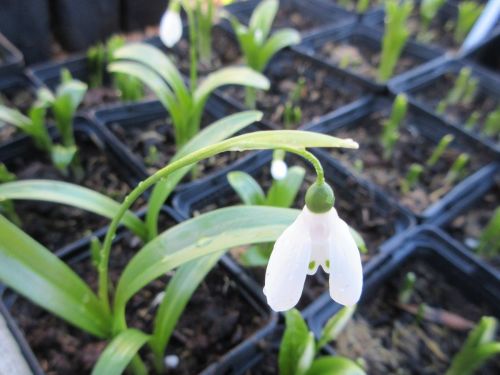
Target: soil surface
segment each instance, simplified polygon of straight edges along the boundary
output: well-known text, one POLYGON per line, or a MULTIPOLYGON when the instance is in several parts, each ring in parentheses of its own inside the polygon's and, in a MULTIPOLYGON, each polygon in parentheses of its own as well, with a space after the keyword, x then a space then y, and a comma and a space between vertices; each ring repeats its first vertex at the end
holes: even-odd
MULTIPOLYGON (((466 339, 468 331, 457 330, 446 324, 435 323, 427 320, 418 321, 415 315, 408 313, 397 306, 398 294, 407 272, 414 272, 417 277, 417 281, 410 302, 417 305, 423 303, 434 308, 440 308, 476 323, 482 316, 492 314, 486 305, 474 303, 465 296, 462 291, 446 280, 441 270, 433 269, 427 262, 418 261, 406 266, 394 277, 371 296, 370 302, 362 303, 353 318, 333 345, 339 354, 355 359, 361 358, 366 362, 367 374, 416 374, 444 374, 454 354, 458 352, 466 339)), ((482 370, 481 374, 498 374, 500 370, 500 363, 498 359, 482 370)))
POLYGON ((289 28, 293 28, 301 32, 309 31, 313 29, 323 25, 328 22, 324 19, 319 18, 310 13, 306 12, 302 9, 292 4, 282 4, 279 9, 273 24, 273 29, 289 28))
MULTIPOLYGON (((469 128, 478 133, 482 132, 484 122, 490 113, 500 106, 500 99, 493 94, 483 89, 480 83, 471 102, 462 100, 455 104, 448 105, 444 113, 444 118, 461 127, 465 127, 467 121, 473 112, 477 112, 479 116, 477 123, 469 128)), ((415 90, 412 94, 419 101, 435 110, 435 112, 440 102, 445 99, 454 86, 458 75, 450 72, 442 75, 430 85, 426 86, 420 90, 415 90)), ((500 143, 500 134, 497 134, 492 139, 500 143)))
MULTIPOLYGON (((45 179, 65 181, 79 184, 92 189, 120 202, 130 190, 130 187, 117 172, 117 166, 95 142, 85 133, 77 132, 76 137, 79 150, 80 160, 84 173, 81 179, 71 173, 66 177, 52 165, 47 155, 34 149, 9 160, 6 165, 10 172, 14 173, 19 180, 30 179, 45 179)), ((91 213, 64 205, 33 201, 15 201, 16 212, 22 223, 21 227, 24 231, 50 249, 54 251, 109 223, 109 220, 91 213)), ((133 207, 137 208, 141 201, 133 207)))
MULTIPOLYGON (((167 348, 166 355, 177 355, 180 360, 178 368, 168 370, 169 374, 191 375, 199 372, 267 323, 268 319, 255 310, 240 293, 236 284, 220 266, 216 266, 207 276, 192 297, 174 332, 173 337, 167 348)), ((74 328, 20 297, 12 308, 12 313, 26 336, 30 345, 45 372, 49 375, 72 374, 89 374, 107 343, 95 338, 74 328)), ((157 307, 152 301, 164 290, 173 273, 169 274, 153 282, 137 294, 128 304, 127 319, 129 326, 151 332, 153 322, 157 307)), ((115 283, 128 261, 140 248, 140 240, 127 233, 112 249, 110 267, 111 278, 115 283)), ((86 259, 71 266, 95 291, 97 283, 96 271, 90 260, 86 259)), ((143 349, 143 357, 148 367, 152 368, 152 359, 149 351, 143 349)))
POLYGON ((421 213, 431 205, 439 200, 463 179, 477 171, 482 165, 483 161, 480 155, 473 153, 469 154, 470 160, 463 176, 457 181, 448 184, 445 179, 452 165, 462 151, 453 147, 449 146, 436 164, 432 167, 425 166, 426 162, 431 156, 436 146, 434 142, 423 135, 418 126, 419 118, 409 117, 400 127, 400 135, 390 158, 384 159, 384 148, 380 141, 383 129, 383 123, 389 116, 377 112, 349 127, 340 129, 334 132, 335 136, 342 138, 354 138, 360 145, 359 150, 350 150, 334 149, 331 155, 348 165, 352 171, 377 184, 387 191, 395 198, 415 213, 421 213), (424 170, 417 184, 406 193, 403 188, 409 168, 412 163, 418 163, 424 166, 424 170))
MULTIPOLYGON (((339 108, 360 98, 363 94, 362 89, 346 79, 331 78, 331 73, 314 65, 310 60, 295 56, 283 55, 267 70, 266 75, 271 81, 271 87, 269 91, 257 91, 257 109, 264 112, 264 118, 282 128, 296 128, 306 125, 339 108), (296 123, 285 124, 285 106, 291 101, 291 96, 294 91, 299 91, 299 100, 293 104, 301 110, 301 120, 296 123), (303 81, 303 85, 299 85, 299 81, 303 81)), ((223 95, 231 100, 235 100, 243 104, 245 100, 245 90, 240 87, 234 87, 223 88, 223 95)))
MULTIPOLYGON (((378 251, 378 247, 395 233, 394 224, 396 220, 396 212, 388 212, 384 215, 374 209, 378 204, 370 193, 352 181, 349 191, 340 189, 335 182, 335 176, 327 176, 327 178, 335 192, 336 200, 335 206, 340 216, 349 224, 358 231, 365 241, 368 249, 368 254, 362 254, 363 263, 369 261, 378 251)), ((328 289, 328 275, 320 269, 315 276, 306 278, 306 285, 297 308, 304 308, 323 292, 328 289)), ((217 208, 229 206, 242 203, 235 192, 214 198, 216 202, 209 204, 202 203, 199 207, 195 207, 195 215, 201 212, 207 212, 217 208)), ((289 166, 298 165, 306 168, 306 177, 296 200, 295 208, 303 209, 304 200, 307 187, 315 181, 314 172, 299 159, 293 158, 289 166)), ((256 179, 266 192, 270 186, 271 179, 267 165, 256 179)), ((264 285, 265 267, 254 267, 246 269, 260 285, 264 285)), ((231 256, 238 261, 238 257, 247 249, 237 248, 230 252, 231 256)))
MULTIPOLYGON (((377 74, 381 56, 381 51, 380 47, 370 46, 353 37, 339 41, 333 41, 327 42, 317 48, 319 55, 335 65, 369 79, 378 81, 377 74)), ((403 52, 393 72, 393 76, 403 73, 413 68, 422 63, 420 59, 412 56, 407 53, 403 52)))
MULTIPOLYGON (((484 229, 491 219, 496 208, 500 207, 500 180, 497 180, 495 185, 479 202, 475 204, 465 212, 453 220, 447 227, 448 232, 454 237, 466 245, 473 253, 478 244, 478 241, 484 229)), ((492 257, 488 257, 478 254, 479 256, 484 258, 487 262, 500 269, 500 253, 492 257)))

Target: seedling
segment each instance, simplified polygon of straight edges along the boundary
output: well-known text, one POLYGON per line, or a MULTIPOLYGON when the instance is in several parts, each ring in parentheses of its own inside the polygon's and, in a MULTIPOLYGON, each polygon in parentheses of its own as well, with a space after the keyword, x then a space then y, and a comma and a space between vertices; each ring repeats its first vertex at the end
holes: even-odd
POLYGON ((146 165, 150 166, 154 166, 160 159, 160 157, 157 146, 151 145, 148 149, 148 153, 146 157, 145 156, 145 161, 146 165))
POLYGON ((478 79, 472 76, 472 71, 469 67, 465 67, 461 69, 453 87, 449 92, 447 96, 438 104, 436 111, 441 114, 444 113, 449 106, 456 105, 461 103, 466 104, 470 104, 473 100, 476 94, 479 82, 478 79))
POLYGON ((381 143, 384 148, 384 158, 387 160, 391 158, 393 153, 394 149, 396 143, 399 138, 399 128, 406 115, 408 106, 407 98, 405 94, 399 94, 395 99, 393 104, 391 113, 390 118, 383 123, 383 128, 381 136, 381 143))
MULTIPOLYGON (((279 5, 278 0, 263 0, 255 9, 251 16, 248 26, 243 25, 233 16, 227 15, 231 23, 236 35, 246 63, 249 67, 258 72, 263 72, 271 59, 276 53, 285 48, 300 42, 300 35, 295 29, 282 29, 270 34, 272 25, 277 13, 279 5)), ((246 104, 248 108, 255 108, 256 102, 256 92, 251 88, 246 90, 246 104)))
POLYGON ((358 0, 356 8, 356 12, 362 14, 364 14, 367 10, 370 4, 370 0, 358 0))
POLYGON ((413 163, 410 167, 405 178, 401 183, 401 190, 403 194, 406 194, 416 186, 424 170, 423 166, 422 165, 417 163, 413 163))
POLYGON ((445 375, 472 375, 477 370, 484 366, 489 359, 496 355, 500 354, 500 342, 495 340, 496 334, 497 322, 495 318, 491 317, 483 317, 471 331, 461 349, 453 358, 450 366, 445 375))
POLYGON ((480 119, 481 115, 479 111, 474 111, 467 120, 465 124, 465 128, 471 130, 477 125, 480 119))
MULTIPOLYGON (((245 205, 258 205, 289 208, 294 203, 302 185, 305 175, 305 169, 299 166, 287 167, 283 159, 285 154, 281 152, 275 152, 271 169, 272 183, 266 194, 255 179, 250 175, 241 171, 230 172, 227 176, 229 183, 245 205)), ((239 259, 242 264, 249 267, 266 266, 274 244, 270 244, 254 245, 245 252, 239 259)))
POLYGON ((456 43, 458 44, 462 43, 469 32, 481 14, 484 6, 476 2, 471 0, 469 1, 463 1, 458 4, 458 14, 457 21, 455 26, 454 37, 456 43))
POLYGON ((13 125, 32 138, 36 147, 50 155, 53 163, 59 170, 65 174, 67 173, 67 167, 74 162, 74 172, 79 175, 76 157, 77 149, 73 132, 73 122, 75 114, 87 91, 87 85, 77 80, 72 79, 71 74, 66 70, 61 71, 61 83, 54 93, 45 88, 40 89, 37 94, 37 100, 30 109, 27 116, 16 110, 4 106, 0 106, 0 120, 13 125), (55 125, 59 133, 61 140, 61 144, 55 144, 49 135, 46 125, 48 121, 48 111, 49 109, 54 118, 55 125))
MULTIPOLYGON (((100 43, 90 48, 87 52, 87 60, 89 68, 89 84, 90 88, 101 88, 104 84, 104 76, 107 65, 113 61, 113 55, 115 51, 124 46, 126 42, 124 38, 120 36, 113 36, 104 43, 100 43)), ((138 101, 144 97, 144 88, 140 80, 134 77, 127 75, 115 73, 112 78, 114 87, 120 92, 121 98, 125 101, 138 101)))
POLYGON ((416 275, 412 272, 408 272, 405 276, 403 284, 399 292, 398 299, 399 304, 407 304, 409 303, 414 292, 415 286, 415 284, 417 280, 416 275))
POLYGON ((486 257, 492 257, 500 254, 500 207, 497 207, 494 212, 490 220, 482 232, 479 241, 476 251, 479 254, 486 257))
POLYGON ((466 153, 461 153, 457 158, 448 172, 444 179, 446 184, 451 185, 456 181, 462 178, 462 177, 466 172, 466 167, 471 157, 466 153))
POLYGON ((431 23, 435 18, 442 7, 445 4, 446 0, 422 0, 420 4, 420 31, 418 37, 420 40, 424 40, 427 38, 427 34, 431 23))
POLYGON ((355 310, 355 307, 344 307, 327 322, 318 341, 316 341, 313 332, 309 331, 306 323, 299 312, 294 309, 288 311, 285 315, 285 329, 280 346, 278 362, 279 366, 279 374, 284 375, 309 374, 339 374, 362 375, 366 372, 355 362, 345 357, 339 356, 323 356, 319 354, 320 350, 328 343, 335 340, 349 322, 355 310))
POLYGON ((410 34, 408 30, 407 21, 413 9, 413 0, 403 0, 401 3, 397 0, 386 0, 385 5, 386 18, 385 21, 385 30, 382 43, 382 48, 380 62, 378 70, 378 80, 384 82, 391 78, 400 56, 403 50, 407 40, 410 34))
POLYGON ((283 116, 283 121, 285 129, 291 129, 295 127, 302 122, 302 113, 301 109, 299 105, 306 83, 305 79, 302 76, 298 81, 294 89, 289 95, 287 102, 285 104, 283 116))
POLYGON ((431 167, 435 166, 448 147, 453 141, 454 140, 454 136, 450 134, 446 134, 448 135, 443 136, 431 155, 427 161, 426 164, 427 167, 431 167))
POLYGON ((493 137, 500 133, 500 106, 493 111, 489 113, 484 123, 483 127, 483 131, 486 136, 493 137))

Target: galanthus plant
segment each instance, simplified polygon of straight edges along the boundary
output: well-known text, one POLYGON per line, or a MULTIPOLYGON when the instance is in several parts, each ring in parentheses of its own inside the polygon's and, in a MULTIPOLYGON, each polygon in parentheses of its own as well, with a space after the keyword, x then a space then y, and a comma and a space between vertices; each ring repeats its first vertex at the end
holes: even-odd
POLYGON ((64 173, 67 173, 67 167, 73 163, 77 173, 77 149, 73 132, 73 123, 76 112, 82 101, 87 91, 87 85, 81 81, 73 79, 69 71, 63 70, 61 74, 61 83, 53 93, 47 88, 40 88, 37 93, 37 99, 26 115, 17 110, 0 105, 0 127, 3 122, 15 126, 22 132, 31 137, 36 147, 50 155, 53 164, 64 173), (60 143, 55 143, 51 137, 47 126, 49 122, 49 114, 53 119, 60 138, 60 143))
POLYGON ((285 313, 286 325, 283 337, 280 346, 278 362, 280 375, 321 375, 325 374, 332 375, 366 375, 365 371, 355 362, 348 358, 336 355, 321 355, 321 351, 325 345, 335 340, 349 322, 355 311, 355 306, 351 307, 345 307, 335 314, 325 325, 321 333, 319 340, 315 340, 314 333, 309 330, 306 323, 298 310, 293 309, 285 313))
MULTIPOLYGON (((305 131, 267 131, 250 133, 214 142, 202 147, 193 141, 185 146, 175 160, 137 185, 120 204, 89 189, 59 181, 33 180, 15 181, 0 185, 0 196, 4 199, 28 199, 49 201, 72 205, 112 219, 99 252, 97 269, 98 285, 96 293, 64 262, 0 215, 0 280, 23 296, 80 329, 109 342, 92 373, 109 375, 120 374, 128 366, 135 374, 144 374, 148 371, 138 352, 146 344, 154 354, 156 370, 162 371, 164 352, 177 321, 197 286, 228 248, 275 241, 287 226, 294 221, 299 213, 295 210, 282 208, 245 206, 225 208, 204 214, 175 226, 154 237, 148 233, 148 226, 129 210, 133 203, 149 189, 165 179, 179 179, 197 162, 224 152, 269 149, 282 149, 300 156, 312 163, 318 175, 318 181, 312 190, 320 191, 325 176, 320 162, 305 148, 314 147, 336 147, 357 148, 356 142, 305 131), (165 291, 165 295, 157 311, 152 332, 148 333, 128 327, 125 313, 127 304, 134 295, 151 282, 177 268, 165 291), (112 245, 120 223, 143 239, 145 244, 133 257, 123 271, 116 285, 111 285, 108 269, 112 245)), ((331 197, 315 193, 308 203, 314 213, 324 210, 331 203, 331 197)), ((251 112, 233 115, 233 125, 240 128, 260 118, 260 113, 251 112)), ((290 252, 302 257, 302 249, 291 247, 290 252)), ((327 233, 316 233, 315 240, 324 239, 327 233)), ((345 284, 340 273, 335 278, 341 285, 345 284)), ((206 130, 203 138, 215 136, 206 130)), ((290 289, 286 285, 281 293, 288 294, 290 289)), ((277 285, 272 285, 273 293, 277 293, 277 285)), ((227 120, 219 133, 228 126, 227 120)))
MULTIPOLYGON (((236 17, 226 14, 230 21, 236 35, 246 63, 249 67, 259 72, 263 72, 269 62, 274 55, 281 50, 292 45, 300 43, 300 35, 296 30, 288 28, 279 30, 270 35, 272 25, 278 11, 279 5, 278 0, 262 0, 255 9, 251 16, 248 27, 239 22, 236 17)), ((246 105, 250 108, 255 108, 255 90, 247 87, 246 94, 246 105)))

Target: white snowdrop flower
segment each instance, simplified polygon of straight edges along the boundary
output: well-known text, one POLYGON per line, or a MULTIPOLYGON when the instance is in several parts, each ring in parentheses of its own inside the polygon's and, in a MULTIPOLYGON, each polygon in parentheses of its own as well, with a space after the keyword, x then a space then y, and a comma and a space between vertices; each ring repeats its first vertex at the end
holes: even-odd
POLYGON ((287 165, 284 160, 278 159, 273 159, 272 163, 271 164, 271 174, 274 180, 280 180, 284 179, 287 175, 288 168, 287 165))
POLYGON ((285 311, 294 307, 298 302, 301 296, 306 276, 314 274, 320 265, 329 275, 329 286, 331 298, 342 305, 351 306, 357 303, 361 296, 363 281, 361 258, 355 241, 350 232, 349 226, 339 217, 333 205, 333 193, 328 185, 324 183, 320 185, 314 184, 308 191, 306 198, 306 205, 296 219, 283 233, 275 243, 266 271, 264 293, 271 308, 276 311, 285 311), (321 201, 325 199, 325 186, 331 193, 331 200, 321 201), (318 192, 319 185, 323 191, 318 192))
POLYGON ((164 45, 170 48, 172 47, 181 39, 183 30, 182 26, 182 22, 181 18, 178 4, 176 2, 172 2, 172 4, 166 11, 163 15, 160 22, 159 33, 160 38, 164 45))

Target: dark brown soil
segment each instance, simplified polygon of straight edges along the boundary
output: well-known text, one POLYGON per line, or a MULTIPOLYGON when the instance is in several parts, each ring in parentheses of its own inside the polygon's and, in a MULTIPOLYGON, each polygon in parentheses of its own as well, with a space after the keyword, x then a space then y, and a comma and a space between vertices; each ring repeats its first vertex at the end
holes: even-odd
POLYGON ((420 10, 419 6, 415 6, 409 19, 407 25, 410 32, 411 38, 416 39, 419 43, 436 45, 446 50, 455 51, 459 49, 461 43, 457 43, 454 38, 454 32, 456 20, 449 12, 444 12, 442 8, 437 16, 433 19, 428 28, 427 32, 423 32, 420 16, 420 10))
MULTIPOLYGON (((492 314, 486 305, 473 303, 456 287, 447 281, 441 270, 434 269, 427 263, 417 261, 405 267, 370 298, 370 302, 362 303, 351 322, 346 327, 334 345, 339 354, 355 359, 362 358, 366 362, 368 374, 443 374, 448 367, 454 354, 458 352, 467 336, 467 331, 458 331, 444 325, 424 320, 418 321, 415 316, 402 310, 396 306, 399 291, 407 272, 412 271, 417 275, 416 287, 410 303, 418 305, 424 303, 429 306, 446 310, 476 323, 482 316, 492 314)), ((484 369, 482 374, 498 374, 500 364, 498 360, 488 370, 484 369)))
MULTIPOLYGON (((465 212, 453 220, 449 225, 447 229, 453 237, 463 243, 473 252, 476 247, 479 239, 484 229, 491 219, 495 210, 500 204, 500 180, 496 182, 495 187, 488 192, 479 202, 475 204, 465 212)), ((486 258, 487 262, 500 269, 500 253, 498 255, 492 258, 486 258)))
MULTIPOLYGON (((83 179, 77 181, 73 175, 65 176, 51 164, 48 156, 34 149, 10 160, 6 164, 9 170, 16 175, 19 180, 28 179, 43 179, 60 180, 79 184, 104 194, 120 202, 130 190, 130 187, 117 172, 116 164, 85 133, 77 132, 77 143, 80 149, 80 159, 84 172, 83 179)), ((82 237, 89 232, 100 228, 109 223, 108 219, 72 207, 49 203, 33 201, 15 201, 16 211, 22 222, 22 229, 38 241, 54 251, 82 237)))
MULTIPOLYGON (((271 81, 271 87, 269 91, 257 91, 257 109, 264 112, 264 118, 281 128, 285 128, 284 117, 285 105, 289 102, 291 93, 296 89, 299 80, 303 79, 305 83, 300 93, 300 98, 297 104, 302 113, 302 120, 297 124, 291 124, 290 128, 297 128, 316 120, 320 117, 360 98, 362 94, 361 88, 354 86, 351 82, 344 80, 337 82, 329 80, 329 72, 312 64, 311 61, 295 56, 290 60, 290 56, 282 55, 282 59, 268 69, 266 75, 271 81)), ((242 104, 245 102, 245 90, 240 87, 230 87, 223 89, 225 96, 242 104)))
POLYGON ((286 4, 282 4, 279 9, 273 24, 274 29, 288 28, 293 28, 301 32, 309 31, 322 25, 326 23, 325 19, 321 19, 313 16, 312 14, 304 12, 303 10, 296 6, 292 4, 288 5, 286 4))
MULTIPOLYGON (((430 139, 425 137, 419 130, 418 123, 419 119, 410 119, 400 126, 400 136, 390 160, 384 159, 384 148, 380 142, 384 122, 388 117, 381 113, 375 113, 354 126, 337 130, 334 135, 341 138, 354 138, 360 145, 359 150, 344 151, 340 149, 334 149, 332 155, 348 165, 353 170, 381 187, 414 212, 420 213, 439 200, 459 182, 457 180, 452 184, 445 183, 445 177, 461 151, 449 146, 434 167, 426 167, 425 163, 432 154, 436 146, 430 139), (418 163, 424 166, 424 171, 421 176, 418 184, 407 193, 401 190, 411 163, 418 163), (360 172, 355 165, 361 160, 363 166, 360 172)), ((471 158, 466 170, 466 174, 463 178, 470 175, 480 168, 482 164, 480 155, 471 153, 471 158)))
MULTIPOLYGON (((194 294, 178 324, 166 353, 177 355, 181 362, 176 369, 169 370, 169 374, 191 375, 199 372, 268 322, 267 318, 255 310, 239 292, 237 286, 220 267, 216 266, 208 275, 194 294)), ((106 343, 76 329, 40 309, 23 299, 19 299, 12 309, 13 315, 25 333, 27 339, 42 367, 47 374, 89 374, 106 343)), ((157 306, 152 305, 155 297, 164 290, 172 273, 153 282, 134 297, 129 304, 127 318, 130 326, 151 332, 157 306)), ((131 258, 140 248, 140 241, 128 234, 113 247, 110 266, 111 279, 116 282, 121 272, 131 258)), ((73 266, 76 272, 95 289, 97 284, 96 270, 88 258, 73 266)), ((147 365, 151 368, 150 353, 144 349, 147 365)))
MULTIPOLYGON (((335 206, 340 215, 344 220, 361 234, 368 248, 368 254, 362 254, 363 263, 367 261, 378 252, 378 247, 395 233, 394 225, 396 218, 396 212, 388 212, 385 216, 373 209, 377 206, 374 197, 353 182, 349 191, 340 190, 335 182, 335 176, 326 176, 335 192, 336 200, 335 206)), ((328 289, 328 275, 320 270, 315 276, 307 278, 305 288, 297 308, 304 308, 323 292, 328 289)), ((300 160, 294 157, 292 165, 300 165, 306 168, 307 172, 303 186, 296 200, 295 208, 303 209, 306 188, 315 181, 314 173, 300 160)), ((195 216, 199 211, 206 212, 218 208, 242 203, 235 193, 219 198, 212 204, 201 207, 196 207, 195 216)), ((260 175, 257 179, 265 192, 269 188, 271 181, 268 167, 264 167, 260 175)), ((264 284, 265 267, 254 267, 247 270, 260 285, 264 284)), ((233 249, 230 254, 237 259, 244 249, 233 249)))
MULTIPOLYGON (((353 38, 344 40, 327 42, 317 49, 319 54, 328 61, 336 65, 360 75, 371 80, 378 80, 377 73, 381 55, 381 49, 361 42, 353 38), (349 65, 346 67, 342 66, 343 60, 349 55, 349 65)), ((422 61, 403 52, 394 70, 393 76, 401 74, 413 68, 422 63, 422 61)))
MULTIPOLYGON (((479 85, 473 100, 469 103, 461 102, 455 105, 448 105, 444 114, 448 120, 462 127, 463 127, 473 112, 477 111, 480 114, 478 124, 472 129, 478 132, 482 132, 483 124, 490 112, 494 111, 500 104, 500 99, 484 90, 479 83, 479 85)), ((436 81, 420 90, 413 92, 416 99, 435 110, 439 104, 441 100, 445 99, 452 88, 453 88, 458 75, 454 73, 448 73, 439 77, 436 81)), ((500 141, 500 134, 493 138, 497 141, 500 141)))
MULTIPOLYGON (((175 139, 171 120, 168 118, 153 121, 135 126, 124 126, 119 123, 113 123, 108 126, 121 142, 128 146, 136 156, 144 165, 148 174, 151 174, 167 165, 177 150, 175 143, 175 139)), ((196 171, 196 177, 200 178, 218 170, 232 163, 244 154, 240 152, 231 152, 217 155, 218 156, 201 161, 198 165, 196 171)), ((213 123, 216 119, 210 115, 206 114, 202 120, 202 128, 213 123)), ((185 179, 186 182, 192 180, 193 175, 189 174, 185 179)))

